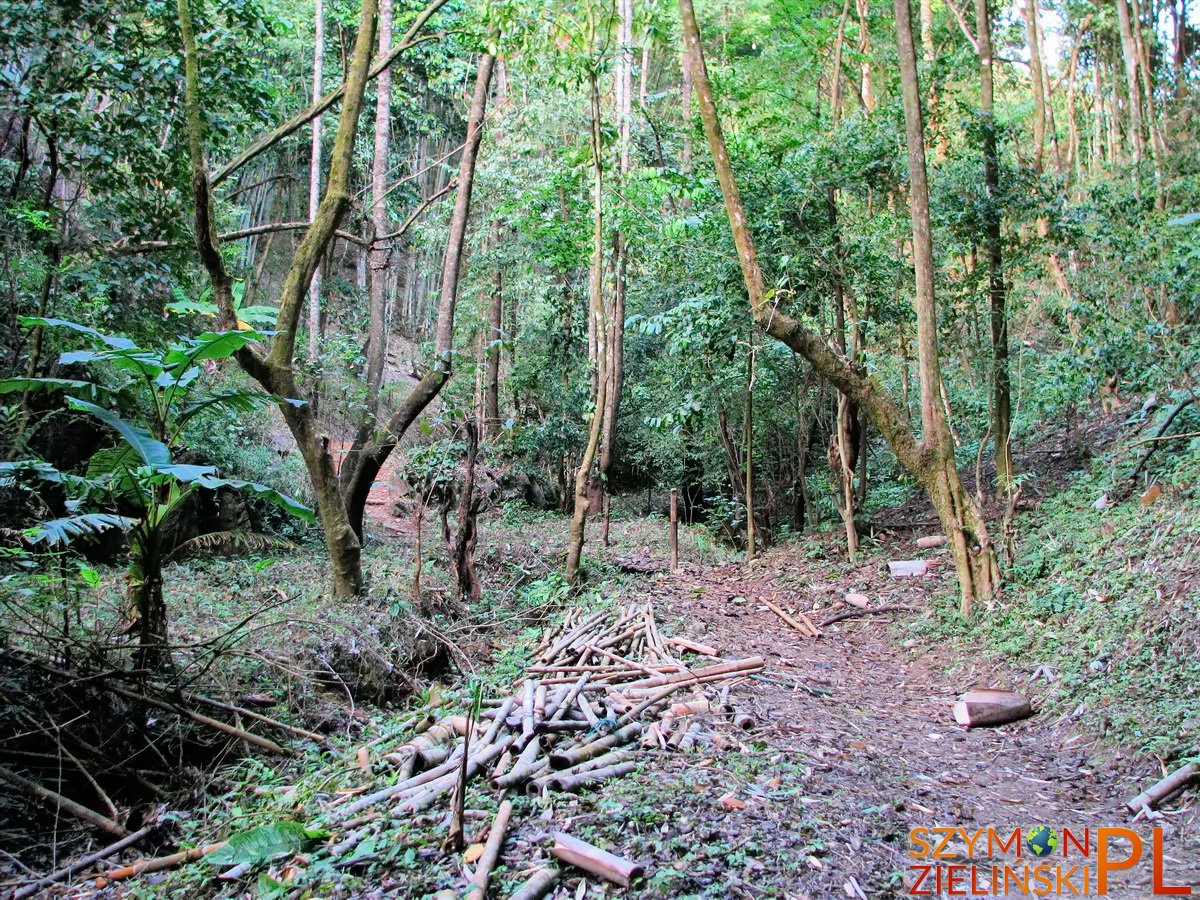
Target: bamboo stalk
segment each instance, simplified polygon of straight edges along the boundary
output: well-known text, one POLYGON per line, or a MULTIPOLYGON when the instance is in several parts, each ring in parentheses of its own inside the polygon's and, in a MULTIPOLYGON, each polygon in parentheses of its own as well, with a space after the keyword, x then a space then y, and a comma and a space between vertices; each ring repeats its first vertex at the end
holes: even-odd
POLYGON ((689 682, 698 683, 725 677, 732 678, 749 671, 763 669, 764 659, 756 656, 672 675, 661 675, 654 678, 645 679, 622 686, 623 690, 634 688, 650 688, 680 682, 689 682))
POLYGON ((556 858, 624 887, 628 888, 634 878, 639 877, 643 871, 642 867, 562 832, 554 832, 555 843, 551 852, 556 858))
POLYGON ((485 900, 487 889, 491 874, 498 860, 513 807, 511 800, 505 799, 501 804, 488 836, 483 853, 478 862, 472 880, 474 887, 468 895, 467 900, 485 900))
POLYGON ((540 900, 554 885, 560 874, 559 869, 548 867, 539 870, 526 881, 517 891, 510 895, 509 900, 540 900))
POLYGON ((769 600, 761 597, 761 601, 773 612, 792 628, 807 637, 814 637, 818 636, 815 628, 811 629, 802 622, 793 617, 780 607, 769 600))
POLYGON ((144 874, 157 872, 203 858, 226 846, 227 842, 223 841, 185 850, 166 856, 142 860, 96 878, 95 886, 101 888, 118 881, 125 880, 144 874))

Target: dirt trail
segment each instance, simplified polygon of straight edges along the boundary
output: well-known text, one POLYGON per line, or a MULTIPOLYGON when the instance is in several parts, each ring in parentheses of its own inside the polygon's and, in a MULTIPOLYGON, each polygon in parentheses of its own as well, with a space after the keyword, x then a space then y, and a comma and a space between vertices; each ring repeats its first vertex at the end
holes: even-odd
MULTIPOLYGON (((1048 824, 1059 836, 1064 825, 1077 834, 1090 827, 1094 878, 1096 828, 1129 825, 1123 802, 1159 776, 1149 766, 1125 764, 1047 712, 1005 728, 966 730, 954 724, 950 705, 960 692, 976 685, 1021 689, 1038 707, 1049 685, 1028 679, 1041 661, 1015 671, 977 659, 964 678, 947 675, 949 657, 929 656, 926 648, 906 647, 883 620, 921 612, 868 616, 829 626, 819 640, 801 637, 758 601, 764 597, 790 609, 824 607, 811 615, 819 621, 846 589, 866 593, 874 604, 903 603, 922 610, 946 591, 945 574, 920 580, 893 581, 872 565, 837 584, 821 579, 823 567, 796 561, 779 551, 751 564, 692 568, 655 576, 647 591, 674 632, 705 641, 730 657, 762 654, 768 661, 765 677, 744 684, 733 692, 739 707, 754 709, 761 724, 751 737, 777 751, 789 774, 802 767, 798 792, 778 800, 777 818, 817 818, 824 851, 787 884, 768 887, 768 894, 799 897, 891 896, 907 894, 896 873, 909 868, 909 828, 937 826, 1007 830, 1048 824)), ((1200 843, 1196 812, 1185 807, 1152 823, 1165 829, 1168 883, 1200 885, 1200 843)), ((1151 897, 1151 866, 1147 862, 1111 878, 1109 897, 1151 897)), ((1133 826, 1143 835, 1149 860, 1150 828, 1142 822, 1133 826)), ((1115 859, 1128 855, 1129 844, 1116 843, 1115 859)), ((779 853, 794 853, 797 848, 776 844, 779 853)), ((1083 874, 1078 872, 1072 884, 1081 889, 1083 874)), ((755 879, 744 880, 751 896, 755 879)))

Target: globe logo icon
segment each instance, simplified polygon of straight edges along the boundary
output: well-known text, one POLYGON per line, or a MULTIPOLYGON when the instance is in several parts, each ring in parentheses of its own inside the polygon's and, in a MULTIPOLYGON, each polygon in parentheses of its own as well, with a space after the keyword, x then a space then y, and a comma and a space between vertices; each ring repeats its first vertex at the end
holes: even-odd
POLYGON ((1044 825, 1032 827, 1026 834, 1026 847, 1035 857, 1042 858, 1049 856, 1057 847, 1059 843, 1057 836, 1053 830, 1044 825))

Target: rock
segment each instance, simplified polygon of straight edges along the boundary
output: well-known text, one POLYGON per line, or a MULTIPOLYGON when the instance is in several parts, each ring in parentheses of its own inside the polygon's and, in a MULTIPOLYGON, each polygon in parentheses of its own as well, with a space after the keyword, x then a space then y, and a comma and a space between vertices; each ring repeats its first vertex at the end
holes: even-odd
POLYGON ((928 572, 929 568, 928 562, 921 560, 911 560, 909 561, 889 561, 888 565, 890 575, 894 578, 917 577, 923 576, 928 572))

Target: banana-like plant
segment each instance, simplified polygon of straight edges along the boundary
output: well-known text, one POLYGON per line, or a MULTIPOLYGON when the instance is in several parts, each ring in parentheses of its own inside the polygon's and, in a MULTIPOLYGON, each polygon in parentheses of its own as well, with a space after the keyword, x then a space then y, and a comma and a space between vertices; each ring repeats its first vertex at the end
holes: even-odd
POLYGON ((213 409, 252 410, 281 400, 259 391, 199 392, 203 361, 227 359, 251 342, 262 341, 264 334, 251 330, 206 333, 159 348, 142 347, 127 338, 109 335, 90 327, 61 319, 26 317, 21 320, 28 327, 69 329, 82 335, 91 348, 66 352, 59 358, 63 364, 101 365, 117 377, 106 381, 53 378, 14 378, 0 381, 0 394, 41 390, 65 392, 67 407, 90 415, 113 430, 121 440, 116 446, 99 450, 89 459, 85 475, 66 473, 41 460, 31 459, 0 463, 0 486, 15 486, 36 492, 35 483, 52 484, 67 496, 67 516, 37 523, 25 532, 27 542, 62 546, 81 536, 121 527, 129 535, 128 597, 139 637, 137 668, 158 669, 169 664, 167 612, 163 596, 162 571, 168 525, 186 497, 197 489, 233 488, 253 494, 308 522, 315 518, 310 508, 264 484, 219 477, 214 467, 175 463, 172 453, 186 425, 200 413, 213 409), (102 504, 109 512, 83 511, 102 504))

